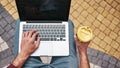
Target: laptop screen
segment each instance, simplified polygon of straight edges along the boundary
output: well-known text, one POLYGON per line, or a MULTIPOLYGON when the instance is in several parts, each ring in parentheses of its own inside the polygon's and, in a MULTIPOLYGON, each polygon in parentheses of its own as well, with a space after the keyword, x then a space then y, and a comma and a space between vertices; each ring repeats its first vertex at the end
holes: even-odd
POLYGON ((67 21, 68 19, 70 6, 71 0, 16 0, 17 8, 18 8, 19 16, 21 21, 67 21))

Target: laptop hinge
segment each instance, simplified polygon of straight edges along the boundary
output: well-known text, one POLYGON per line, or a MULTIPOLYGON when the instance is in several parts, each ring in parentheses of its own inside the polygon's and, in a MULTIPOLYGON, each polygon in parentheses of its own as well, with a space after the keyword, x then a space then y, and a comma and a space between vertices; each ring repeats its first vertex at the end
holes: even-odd
POLYGON ((62 23, 62 21, 27 21, 27 23, 62 23))

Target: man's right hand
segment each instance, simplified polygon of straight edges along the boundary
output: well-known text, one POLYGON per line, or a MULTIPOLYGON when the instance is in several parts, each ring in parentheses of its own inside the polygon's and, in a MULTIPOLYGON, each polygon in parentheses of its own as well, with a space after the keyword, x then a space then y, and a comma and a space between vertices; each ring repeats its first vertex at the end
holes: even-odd
POLYGON ((12 64, 17 68, 22 68, 23 65, 30 55, 39 47, 40 43, 40 39, 37 39, 36 43, 35 40, 35 39, 38 34, 38 32, 34 30, 30 31, 28 31, 23 33, 22 35, 21 46, 21 50, 17 57, 16 58, 13 62, 12 64))
POLYGON ((40 43, 40 39, 37 39, 36 43, 35 40, 36 37, 39 33, 37 31, 33 30, 32 31, 28 31, 23 33, 22 35, 21 46, 21 52, 22 52, 27 55, 30 55, 32 53, 39 47, 40 43))
POLYGON ((76 36, 74 36, 76 44, 77 47, 81 54, 81 52, 87 52, 87 49, 90 42, 80 42, 76 36))

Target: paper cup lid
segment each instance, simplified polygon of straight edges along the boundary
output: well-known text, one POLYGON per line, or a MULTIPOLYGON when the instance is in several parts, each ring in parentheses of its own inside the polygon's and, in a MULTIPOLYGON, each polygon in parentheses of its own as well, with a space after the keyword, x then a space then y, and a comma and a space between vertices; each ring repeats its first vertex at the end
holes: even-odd
POLYGON ((90 27, 86 26, 81 26, 83 27, 79 27, 77 32, 77 36, 79 40, 79 41, 83 42, 87 42, 91 40, 93 35, 92 30, 90 27))

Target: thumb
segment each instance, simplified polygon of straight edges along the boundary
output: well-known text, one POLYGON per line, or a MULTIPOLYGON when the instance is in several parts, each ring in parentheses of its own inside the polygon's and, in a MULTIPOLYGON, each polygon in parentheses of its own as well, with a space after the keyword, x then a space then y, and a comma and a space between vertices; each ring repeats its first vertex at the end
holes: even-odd
POLYGON ((74 38, 76 42, 76 35, 74 35, 74 38))
POLYGON ((74 38, 77 43, 79 41, 76 35, 74 35, 74 38))
POLYGON ((36 48, 38 48, 40 44, 40 39, 41 38, 37 39, 36 44, 36 48))

